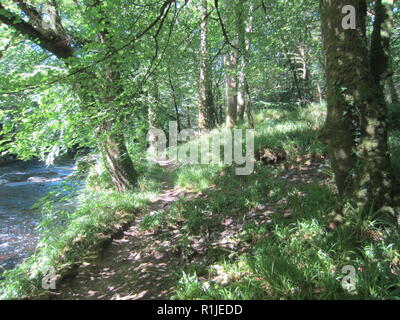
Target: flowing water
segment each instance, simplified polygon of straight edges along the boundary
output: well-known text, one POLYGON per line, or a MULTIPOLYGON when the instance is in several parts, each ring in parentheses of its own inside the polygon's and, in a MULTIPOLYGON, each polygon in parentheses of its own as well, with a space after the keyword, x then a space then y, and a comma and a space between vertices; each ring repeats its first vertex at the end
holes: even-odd
POLYGON ((40 220, 40 209, 32 209, 32 205, 55 188, 59 187, 68 176, 72 175, 75 169, 74 165, 71 161, 63 164, 48 167, 42 163, 36 162, 16 162, 5 164, 0 164, 0 274, 2 269, 12 269, 24 259, 30 256, 36 250, 36 246, 39 235, 36 228, 40 220))

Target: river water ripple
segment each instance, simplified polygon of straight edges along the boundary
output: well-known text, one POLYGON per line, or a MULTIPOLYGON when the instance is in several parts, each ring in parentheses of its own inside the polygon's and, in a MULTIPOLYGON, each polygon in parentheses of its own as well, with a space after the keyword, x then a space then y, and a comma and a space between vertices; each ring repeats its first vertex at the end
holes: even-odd
POLYGON ((7 269, 13 268, 17 265, 24 259, 30 256, 36 250, 36 246, 39 235, 36 229, 40 219, 40 212, 36 209, 32 209, 32 205, 47 194, 51 190, 60 186, 63 180, 72 175, 75 169, 75 165, 71 162, 62 165, 58 165, 47 167, 43 163, 33 162, 15 162, 7 164, 0 164, 0 274, 2 268, 7 269))

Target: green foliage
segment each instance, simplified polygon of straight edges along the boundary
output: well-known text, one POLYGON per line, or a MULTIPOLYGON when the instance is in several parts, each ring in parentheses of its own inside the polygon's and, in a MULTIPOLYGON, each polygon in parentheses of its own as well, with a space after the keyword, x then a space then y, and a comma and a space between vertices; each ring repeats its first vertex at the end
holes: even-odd
MULTIPOLYGON (((16 31, 14 26, 0 23, 0 155, 11 153, 24 160, 35 158, 51 163, 69 151, 81 148, 99 154, 107 135, 119 135, 140 175, 137 190, 126 194, 115 193, 108 165, 101 159, 92 164, 82 162, 78 172, 85 178, 85 188, 79 196, 79 208, 73 212, 57 209, 56 202, 64 201, 63 194, 51 194, 42 201, 43 218, 38 229, 42 236, 37 253, 17 268, 5 273, 6 280, 0 282, 0 297, 7 299, 40 293, 40 270, 53 266, 62 269, 82 260, 90 248, 100 244, 121 225, 131 220, 161 188, 160 178, 166 174, 162 168, 145 163, 146 135, 151 125, 167 132, 169 121, 180 119, 181 128, 193 128, 198 121, 199 31, 201 20, 200 1, 104 0, 93 5, 85 1, 61 0, 56 2, 66 38, 61 38, 74 53, 67 59, 57 59, 42 47, 40 42, 16 31), (155 122, 151 124, 151 112, 155 114, 155 122)), ((219 254, 213 266, 185 269, 174 299, 354 298, 399 298, 397 269, 399 238, 393 227, 383 227, 373 214, 367 217, 348 206, 347 224, 331 232, 326 231, 325 220, 339 200, 335 194, 330 167, 322 169, 317 174, 323 185, 313 181, 307 185, 286 182, 285 174, 293 174, 294 170, 279 164, 267 166, 258 163, 252 176, 237 178, 233 167, 221 164, 210 166, 180 166, 171 178, 178 188, 200 193, 196 199, 179 199, 168 212, 163 210, 144 216, 141 229, 157 229, 166 224, 179 224, 184 235, 182 242, 186 244, 191 237, 207 234, 231 216, 243 218, 243 228, 236 237, 250 246, 249 252, 227 257, 219 254), (341 267, 350 263, 359 269, 357 295, 349 295, 340 287, 341 267), (248 212, 267 204, 273 213, 267 223, 246 222, 248 212), (382 233, 383 241, 369 241, 361 230, 382 233)), ((251 19, 251 26, 247 26, 249 51, 245 68, 256 126, 256 151, 267 149, 286 152, 288 165, 315 156, 324 157, 326 150, 318 138, 326 117, 327 105, 307 102, 321 101, 324 94, 324 62, 319 27, 318 0, 255 0, 251 1, 222 1, 218 13, 213 2, 209 0, 208 39, 210 68, 216 111, 222 127, 224 116, 224 79, 228 72, 223 66, 223 57, 237 45, 238 12, 251 19)), ((45 35, 48 33, 13 0, 1 1, 1 6, 45 35)), ((396 130, 389 139, 394 172, 400 180, 400 134, 396 130)), ((392 37, 393 85, 398 89, 400 47, 398 37, 392 37)), ((391 128, 397 129, 400 118, 399 105, 388 105, 391 128)), ((40 11, 48 1, 37 0, 26 3, 40 11)), ((395 19, 394 34, 399 30, 399 19, 395 19)), ((368 35, 372 25, 368 20, 368 35)))

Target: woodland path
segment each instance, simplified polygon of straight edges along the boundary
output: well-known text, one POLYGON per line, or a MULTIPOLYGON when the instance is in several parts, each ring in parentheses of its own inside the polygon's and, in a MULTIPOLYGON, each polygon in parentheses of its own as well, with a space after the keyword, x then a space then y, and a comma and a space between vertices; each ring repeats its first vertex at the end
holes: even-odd
MULTIPOLYGON (((249 248, 247 241, 237 241, 237 236, 244 227, 244 215, 228 217, 205 235, 193 236, 186 245, 182 247, 182 226, 162 226, 156 230, 146 231, 140 229, 140 224, 146 215, 169 209, 173 203, 183 196, 187 199, 203 197, 202 193, 188 193, 173 186, 172 171, 176 168, 170 163, 160 163, 165 169, 164 186, 159 196, 151 204, 148 210, 138 216, 129 228, 121 237, 112 241, 94 263, 84 263, 78 269, 75 276, 61 282, 53 299, 68 300, 169 300, 181 275, 178 272, 192 265, 203 266, 210 266, 213 262, 215 257, 231 253, 246 252, 249 248)), ((313 160, 305 163, 301 168, 291 169, 284 175, 276 178, 285 180, 292 184, 306 184, 318 182, 325 176, 321 173, 326 164, 324 160, 313 160)), ((280 208, 281 204, 278 202, 274 204, 268 203, 245 214, 245 219, 257 223, 265 223, 270 221, 270 215, 275 212, 280 212, 285 216, 291 214, 280 208)), ((211 280, 217 282, 224 282, 224 275, 220 274, 211 280)))
POLYGON ((114 240, 104 250, 96 263, 85 263, 80 266, 75 277, 61 282, 54 299, 63 300, 149 300, 154 299, 161 300, 168 299, 178 278, 177 272, 184 262, 182 257, 173 246, 174 238, 178 237, 179 230, 164 230, 146 231, 140 230, 140 224, 145 215, 155 213, 161 210, 167 210, 179 197, 183 195, 183 191, 174 188, 169 180, 169 174, 175 168, 169 163, 161 163, 167 173, 163 183, 163 188, 158 198, 153 201, 146 212, 138 216, 122 237, 114 240))

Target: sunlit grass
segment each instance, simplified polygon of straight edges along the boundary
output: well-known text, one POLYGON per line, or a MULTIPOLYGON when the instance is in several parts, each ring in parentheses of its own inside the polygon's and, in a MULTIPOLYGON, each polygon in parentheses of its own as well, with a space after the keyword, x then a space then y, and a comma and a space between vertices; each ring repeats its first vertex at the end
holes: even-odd
MULTIPOLYGON (((216 173, 208 186, 215 185, 217 189, 206 192, 206 199, 190 201, 182 200, 177 209, 184 221, 183 229, 190 233, 204 229, 207 224, 211 228, 231 212, 241 212, 245 216, 249 209, 260 204, 272 204, 273 212, 269 222, 261 223, 247 222, 238 237, 252 244, 248 253, 235 256, 222 256, 205 270, 201 267, 185 269, 172 299, 366 299, 400 299, 400 240, 397 226, 385 225, 373 212, 366 216, 348 206, 345 220, 341 226, 334 230, 327 229, 327 219, 338 200, 333 188, 332 173, 324 171, 325 180, 332 185, 322 186, 316 183, 294 185, 286 181, 274 179, 282 169, 257 166, 254 174, 242 180, 228 170, 222 177, 216 173), (344 266, 353 266, 356 271, 356 292, 349 292, 343 289, 342 280, 346 274, 341 272, 344 266), (289 217, 284 217, 283 212, 291 212, 289 217), (368 235, 381 235, 377 240, 368 235)), ((257 123, 256 146, 282 149, 290 152, 289 160, 308 153, 322 154, 326 151, 318 139, 318 130, 322 127, 325 115, 325 107, 316 105, 300 112, 282 111, 271 108, 256 114, 257 123)), ((395 169, 400 162, 397 158, 399 141, 397 133, 392 133, 390 141, 395 169)), ((197 178, 192 172, 192 179, 197 178)))

